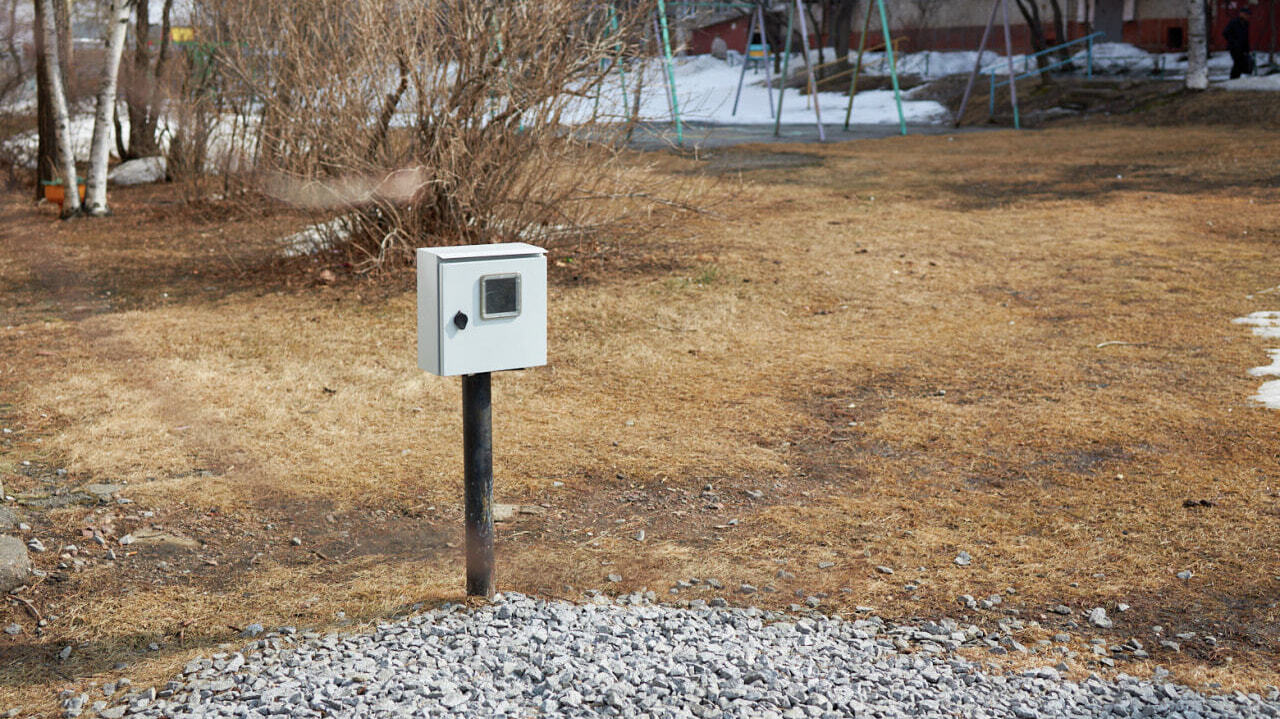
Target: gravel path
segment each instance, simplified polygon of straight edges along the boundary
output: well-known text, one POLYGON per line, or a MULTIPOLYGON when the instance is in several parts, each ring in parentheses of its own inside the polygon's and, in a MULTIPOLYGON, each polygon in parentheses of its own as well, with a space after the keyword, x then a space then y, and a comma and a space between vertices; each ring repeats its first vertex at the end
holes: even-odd
POLYGON ((259 717, 552 716, 825 718, 830 717, 1183 717, 1280 717, 1280 698, 1237 693, 1210 697, 1171 683, 1142 681, 1121 675, 1113 682, 1093 677, 1082 683, 1061 680, 1055 668, 1046 667, 1011 676, 987 673, 976 664, 952 656, 902 653, 889 638, 898 630, 877 619, 851 621, 728 608, 680 609, 650 604, 637 594, 585 604, 546 601, 510 594, 474 611, 453 605, 381 627, 368 635, 298 634, 289 628, 261 636, 244 654, 218 655, 188 663, 183 676, 159 690, 134 691, 99 703, 83 693, 63 701, 69 716, 259 717))

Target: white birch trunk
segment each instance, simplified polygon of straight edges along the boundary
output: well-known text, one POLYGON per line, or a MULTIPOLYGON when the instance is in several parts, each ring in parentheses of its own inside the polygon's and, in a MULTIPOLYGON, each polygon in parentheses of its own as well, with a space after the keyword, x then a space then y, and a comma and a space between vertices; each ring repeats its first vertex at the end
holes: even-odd
POLYGON ((1185 83, 1186 88, 1192 90, 1205 90, 1208 86, 1207 48, 1207 33, 1204 0, 1188 0, 1188 65, 1185 83))
POLYGON ((64 184, 63 218, 82 212, 77 182, 76 163, 70 131, 70 117, 62 77, 58 38, 52 0, 38 0, 42 4, 43 26, 40 30, 44 36, 44 43, 55 122, 55 142, 58 149, 58 157, 64 184))
POLYGON ((110 213, 107 201, 107 168, 114 130, 114 115, 117 96, 118 72, 124 47, 133 0, 112 0, 107 39, 106 56, 96 109, 86 190, 86 212, 92 216, 102 216, 110 213))

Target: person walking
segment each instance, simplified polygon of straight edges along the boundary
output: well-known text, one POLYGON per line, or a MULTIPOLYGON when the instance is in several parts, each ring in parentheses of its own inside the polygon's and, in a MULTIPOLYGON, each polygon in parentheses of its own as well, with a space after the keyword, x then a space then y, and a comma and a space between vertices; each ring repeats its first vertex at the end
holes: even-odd
POLYGON ((1249 21, 1251 12, 1249 6, 1245 4, 1227 24, 1223 31, 1223 36, 1226 41, 1228 50, 1233 60, 1230 78, 1235 79, 1244 74, 1251 74, 1253 69, 1251 59, 1249 35, 1249 21))

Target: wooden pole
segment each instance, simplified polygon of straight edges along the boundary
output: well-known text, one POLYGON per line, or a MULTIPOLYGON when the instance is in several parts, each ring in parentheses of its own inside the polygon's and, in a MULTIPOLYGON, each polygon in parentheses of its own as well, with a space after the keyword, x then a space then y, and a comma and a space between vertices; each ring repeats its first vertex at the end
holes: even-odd
POLYGON ((870 2, 868 2, 867 9, 861 34, 855 63, 852 74, 845 119, 843 129, 848 132, 851 119, 851 115, 866 42, 866 36, 869 31, 872 9, 870 2))

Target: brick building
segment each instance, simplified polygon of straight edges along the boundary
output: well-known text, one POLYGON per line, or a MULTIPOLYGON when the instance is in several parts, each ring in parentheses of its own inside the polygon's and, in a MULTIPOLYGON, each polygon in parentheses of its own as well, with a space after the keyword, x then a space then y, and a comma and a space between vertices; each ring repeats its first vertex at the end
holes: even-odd
MULTIPOLYGON (((1059 0, 1067 21, 1067 41, 1095 31, 1106 32, 1110 41, 1123 41, 1153 52, 1176 52, 1186 49, 1186 0, 1059 0)), ((991 9, 991 0, 885 0, 893 36, 903 38, 902 51, 976 49, 991 9)), ((1278 0, 1206 0, 1210 13, 1210 50, 1225 49, 1221 31, 1238 6, 1247 2, 1252 5, 1251 37, 1254 50, 1276 52, 1278 0)), ((688 53, 708 53, 715 37, 723 38, 730 49, 744 50, 749 17, 732 13, 688 18, 692 25, 682 34, 688 53)), ((1014 0, 1008 0, 1015 52, 1030 51, 1029 32, 1014 0)), ((1032 0, 1038 3, 1046 33, 1053 44, 1052 16, 1048 0, 1032 0)), ((851 45, 856 46, 868 0, 858 0, 851 45)), ((868 42, 879 43, 878 21, 873 17, 873 36, 868 42)), ((774 13, 785 13, 786 2, 770 3, 774 13)), ((830 37, 813 32, 813 39, 832 46, 830 37)), ((814 14, 825 31, 821 8, 815 5, 814 14)), ((1001 48, 1003 38, 993 38, 1001 48)))

